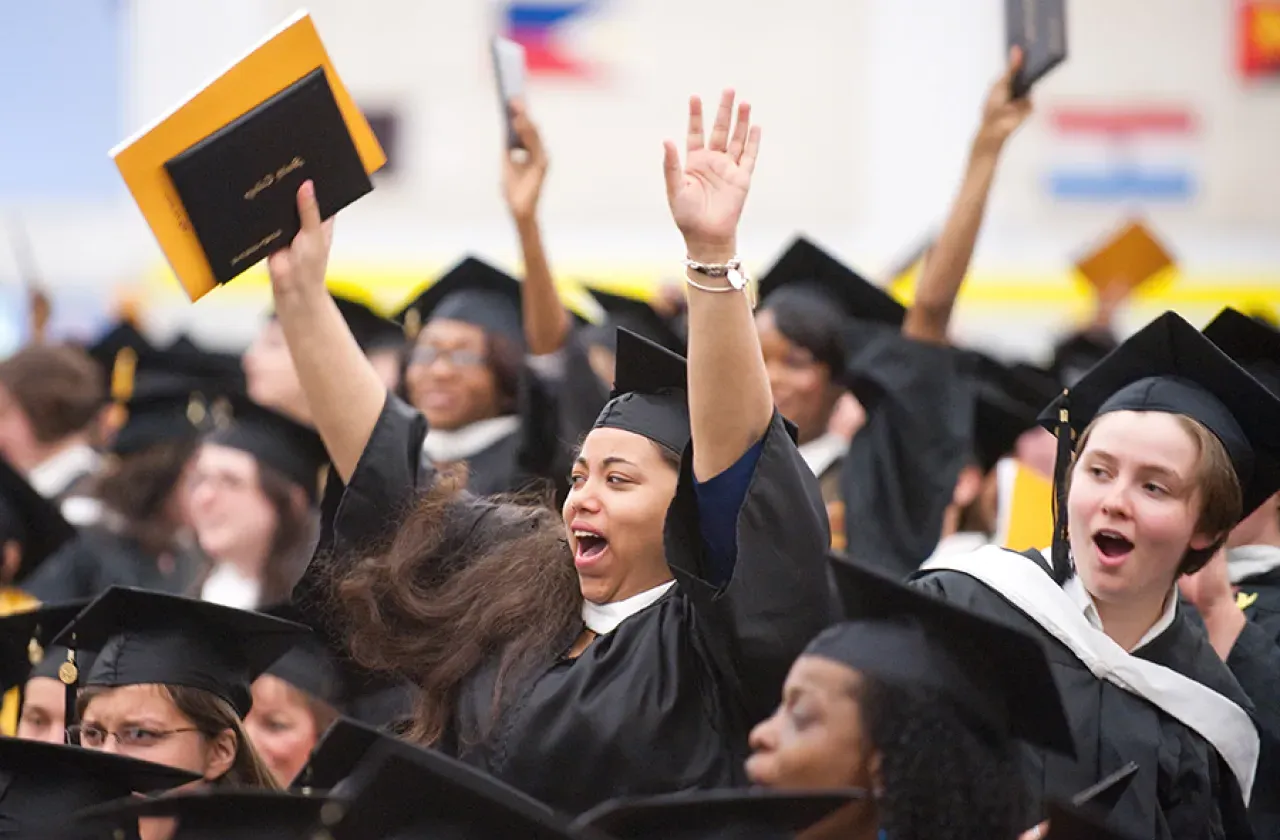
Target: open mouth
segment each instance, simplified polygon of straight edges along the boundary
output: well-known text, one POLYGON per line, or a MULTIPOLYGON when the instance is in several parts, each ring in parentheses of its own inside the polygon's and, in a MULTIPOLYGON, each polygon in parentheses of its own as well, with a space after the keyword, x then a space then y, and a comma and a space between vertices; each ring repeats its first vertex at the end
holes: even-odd
POLYGON ((1093 538, 1095 545, 1102 556, 1109 559, 1119 559, 1133 550, 1134 546, 1133 542, 1117 532, 1109 530, 1103 530, 1096 533, 1093 538))
POLYGON ((575 560, 588 562, 597 558, 608 548, 608 539, 597 533, 583 530, 574 530, 576 545, 575 560))

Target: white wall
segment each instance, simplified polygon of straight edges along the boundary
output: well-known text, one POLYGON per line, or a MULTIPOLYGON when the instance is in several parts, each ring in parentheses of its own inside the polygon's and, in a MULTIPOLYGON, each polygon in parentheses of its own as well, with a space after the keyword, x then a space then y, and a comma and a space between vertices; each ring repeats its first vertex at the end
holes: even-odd
MULTIPOLYGON (((672 272, 680 250, 662 199, 660 141, 682 133, 685 97, 693 91, 713 100, 721 85, 733 85, 752 101, 766 137, 742 239, 745 256, 758 265, 771 258, 795 230, 806 230, 872 274, 894 258, 916 233, 943 217, 988 83, 1000 69, 1002 0, 792 0, 757 4, 731 0, 608 0, 572 33, 578 52, 601 59, 608 75, 597 83, 537 82, 529 96, 554 158, 542 212, 552 255, 560 267, 589 274, 608 271, 672 272)), ((515 245, 498 192, 499 125, 485 46, 498 6, 484 0, 314 0, 309 5, 339 70, 360 102, 398 107, 403 113, 404 172, 347 212, 339 222, 335 262, 395 264, 425 271, 469 249, 513 262, 515 245)), ((1177 0, 1176 8, 1154 13, 1150 0, 1078 0, 1071 4, 1071 59, 1036 95, 1040 114, 1056 107, 1158 101, 1191 107, 1205 128, 1191 149, 1207 189, 1194 204, 1149 211, 1193 274, 1237 273, 1280 280, 1280 85, 1246 91, 1233 75, 1231 4, 1217 0, 1177 0)), ((127 125, 141 125, 213 74, 296 8, 294 0, 129 0, 133 17, 127 125)), ((1058 277, 1072 254, 1119 218, 1125 207, 1063 205, 1047 198, 1040 182, 1060 145, 1041 119, 1016 138, 1002 170, 977 259, 979 273, 1058 277)), ((112 206, 28 205, 24 211, 44 272, 54 283, 107 283, 147 275, 160 257, 136 210, 124 197, 112 206)), ((221 303, 209 299, 197 308, 167 307, 159 318, 169 326, 198 314, 210 321, 221 303)), ((226 341, 237 340, 253 323, 242 319, 217 326, 226 341)), ((0 278, 14 273, 9 254, 0 252, 0 278)))

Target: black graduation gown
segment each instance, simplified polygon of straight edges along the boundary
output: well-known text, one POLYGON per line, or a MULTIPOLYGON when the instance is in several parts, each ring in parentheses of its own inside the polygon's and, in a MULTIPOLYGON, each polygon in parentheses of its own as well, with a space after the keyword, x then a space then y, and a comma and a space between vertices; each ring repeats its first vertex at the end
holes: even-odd
POLYGON ((137 587, 173 594, 189 595, 201 576, 207 563, 195 550, 179 548, 161 558, 150 555, 132 538, 96 526, 80 530, 78 535, 42 564, 22 585, 23 589, 44 604, 95 597, 113 585, 137 587))
MULTIPOLYGON (((1140 768, 1107 820, 1109 827, 1134 837, 1168 840, 1252 837, 1239 786, 1219 753, 1201 736, 1144 699, 1094 676, 1068 648, 993 590, 972 577, 956 571, 922 571, 912 583, 933 594, 1036 635, 1044 641, 1076 743, 1077 759, 1073 760, 1032 747, 1024 747, 1025 775, 1033 804, 1050 797, 1065 799, 1134 761, 1140 768)), ((1253 705, 1184 607, 1180 607, 1173 625, 1133 655, 1170 668, 1218 692, 1253 714, 1253 705)), ((1009 552, 1009 562, 1034 562, 1025 556, 1009 552)), ((1033 812, 1023 821, 1029 826, 1043 815, 1033 812)))
POLYGON ((953 497, 956 481, 971 452, 974 388, 965 373, 962 356, 952 348, 903 338, 896 330, 880 332, 853 356, 847 374, 851 388, 867 410, 867 423, 854 437, 841 465, 840 490, 844 505, 845 553, 860 561, 879 564, 888 571, 906 578, 931 556, 941 537, 944 514, 953 497))
MULTIPOLYGON (((704 580, 704 555, 691 476, 691 454, 686 452, 680 485, 667 517, 664 542, 676 583, 656 603, 623 621, 613 633, 598 637, 577 660, 557 659, 515 689, 486 742, 462 749, 448 735, 440 747, 561 810, 577 813, 611 797, 743 784, 748 730, 778 703, 785 674, 810 639, 834 618, 824 556, 829 534, 816 480, 797 452, 784 421, 775 414, 738 518, 736 564, 728 583, 719 590, 704 580)), ((386 537, 413 494, 419 475, 414 458, 427 427, 423 417, 390 396, 337 512, 338 555, 386 537)), ((454 721, 477 721, 488 715, 492 702, 494 670, 491 662, 463 682, 454 721)))
POLYGON ((1237 588, 1247 604, 1244 610, 1249 622, 1229 654, 1227 664, 1255 705, 1263 743, 1250 811, 1256 835, 1261 838, 1280 838, 1280 568, 1240 581, 1237 588))

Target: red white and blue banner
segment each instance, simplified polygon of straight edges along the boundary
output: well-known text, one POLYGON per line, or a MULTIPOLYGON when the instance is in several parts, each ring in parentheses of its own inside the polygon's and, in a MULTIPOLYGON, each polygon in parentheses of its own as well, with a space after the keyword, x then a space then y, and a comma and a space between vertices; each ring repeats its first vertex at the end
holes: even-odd
POLYGON ((1186 202, 1195 197, 1198 186, 1198 116, 1188 107, 1173 105, 1100 105, 1060 107, 1049 114, 1051 164, 1046 178, 1048 191, 1055 200, 1070 202, 1112 203, 1151 202, 1186 202))
POLYGON ((604 0, 514 0, 506 3, 503 10, 504 35, 525 47, 528 72, 533 76, 588 79, 596 75, 600 68, 584 48, 580 34, 583 26, 588 26, 604 0))

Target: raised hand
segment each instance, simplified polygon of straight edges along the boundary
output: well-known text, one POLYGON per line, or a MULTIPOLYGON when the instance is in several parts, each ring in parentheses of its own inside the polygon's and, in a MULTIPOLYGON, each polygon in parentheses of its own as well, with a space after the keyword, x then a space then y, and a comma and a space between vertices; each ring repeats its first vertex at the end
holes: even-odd
POLYGON ((727 89, 722 95, 710 136, 704 137, 702 101, 696 96, 690 98, 686 160, 682 168, 676 145, 671 141, 664 141, 664 169, 668 202, 674 220, 684 237, 689 257, 700 262, 724 262, 735 255, 737 225, 746 201, 760 145, 760 127, 750 127, 750 105, 744 102, 738 106, 736 124, 733 125, 735 92, 727 89))
POLYGON ((297 193, 297 203, 302 227, 290 246, 274 253, 267 259, 274 297, 324 289, 327 264, 332 242, 333 219, 321 221, 313 182, 309 180, 302 184, 297 193))
POLYGON ((1009 62, 1004 73, 991 87, 984 105, 981 125, 976 141, 979 145, 997 152, 1012 134, 1024 123, 1033 110, 1030 97, 1015 98, 1011 96, 1012 80, 1023 62, 1024 57, 1020 48, 1014 47, 1010 51, 1009 62))
POLYGON ((510 210, 517 221, 528 220, 534 217, 548 167, 548 159, 541 138, 521 99, 513 99, 509 105, 512 115, 512 126, 526 149, 503 149, 503 185, 505 198, 510 210))

